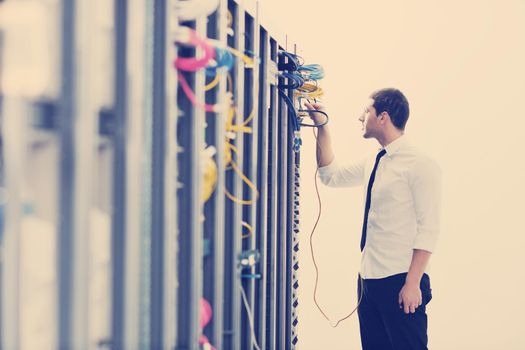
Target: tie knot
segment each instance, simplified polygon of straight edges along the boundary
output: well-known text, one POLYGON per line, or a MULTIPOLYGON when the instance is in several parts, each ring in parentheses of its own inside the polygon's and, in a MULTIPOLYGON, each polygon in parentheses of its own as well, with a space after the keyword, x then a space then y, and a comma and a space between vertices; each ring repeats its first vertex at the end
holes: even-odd
POLYGON ((376 160, 378 160, 386 154, 386 149, 382 149, 378 154, 377 153, 376 160))

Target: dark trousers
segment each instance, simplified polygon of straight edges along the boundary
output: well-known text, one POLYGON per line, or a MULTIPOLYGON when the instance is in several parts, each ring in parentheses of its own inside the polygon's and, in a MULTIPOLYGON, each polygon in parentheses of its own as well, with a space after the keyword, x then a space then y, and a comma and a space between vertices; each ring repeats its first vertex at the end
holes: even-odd
MULTIPOLYGON (((428 342, 426 305, 432 299, 429 276, 424 273, 420 285, 423 300, 423 304, 417 308, 415 313, 404 314, 404 309, 399 308, 398 298, 399 293, 405 282, 406 272, 379 279, 363 279, 364 292, 358 310, 362 348, 366 350, 420 350, 427 349, 428 342)), ((361 280, 358 276, 358 299, 361 294, 361 280)))

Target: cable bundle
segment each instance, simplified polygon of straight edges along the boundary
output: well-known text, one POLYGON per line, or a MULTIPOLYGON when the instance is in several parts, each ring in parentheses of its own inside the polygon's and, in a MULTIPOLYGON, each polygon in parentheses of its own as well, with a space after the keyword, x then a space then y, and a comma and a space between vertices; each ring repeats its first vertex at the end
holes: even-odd
POLYGON ((285 90, 288 89, 294 90, 294 97, 298 97, 300 105, 302 105, 302 99, 312 99, 317 100, 323 93, 322 89, 318 86, 317 80, 324 78, 324 69, 318 64, 304 65, 300 56, 282 50, 278 52, 281 59, 278 65, 278 69, 283 72, 279 73, 279 77, 288 80, 288 83, 280 82, 278 85, 279 95, 285 102, 288 108, 290 116, 290 122, 294 133, 293 148, 295 152, 299 151, 302 141, 300 137, 300 126, 311 127, 319 127, 328 123, 328 115, 322 111, 301 109, 296 110, 293 100, 288 95, 285 90), (326 116, 326 121, 321 124, 312 124, 302 123, 301 119, 308 115, 308 112, 319 112, 326 116))
POLYGON ((318 64, 313 64, 309 65, 305 65, 298 67, 298 70, 305 79, 306 80, 320 80, 324 78, 324 69, 318 64))
POLYGON ((316 100, 320 98, 324 93, 321 87, 317 85, 317 81, 312 81, 314 82, 306 82, 299 88, 295 91, 295 97, 299 97, 300 101, 303 99, 312 99, 316 100))
MULTIPOLYGON (((225 142, 225 167, 228 169, 233 169, 243 181, 252 191, 253 195, 252 199, 248 200, 237 198, 226 189, 225 192, 226 196, 231 200, 236 203, 244 205, 251 205, 255 203, 259 196, 258 190, 255 184, 244 174, 235 161, 233 156, 238 157, 240 151, 228 140, 233 138, 236 133, 252 133, 252 129, 246 125, 253 119, 254 112, 244 121, 235 124, 233 123, 236 113, 235 107, 232 105, 227 116, 226 125, 227 138, 225 142)), ((247 229, 251 230, 251 226, 247 229)))
MULTIPOLYGON (((255 117, 255 107, 247 119, 239 124, 232 124, 237 113, 235 106, 231 97, 227 99, 227 103, 223 106, 216 104, 212 105, 203 103, 198 101, 181 71, 194 72, 205 68, 207 76, 216 76, 213 80, 205 86, 205 91, 209 91, 218 85, 220 78, 219 70, 226 67, 226 71, 230 70, 234 64, 234 56, 243 61, 245 68, 253 68, 258 61, 251 52, 251 57, 233 48, 226 46, 215 40, 201 38, 193 29, 186 27, 181 27, 177 35, 176 42, 182 45, 188 45, 200 48, 204 53, 202 58, 190 57, 192 58, 181 57, 177 58, 174 63, 174 67, 179 71, 178 78, 181 87, 188 98, 194 106, 202 109, 208 112, 217 112, 225 108, 229 108, 226 124, 226 133, 231 135, 238 132, 251 133, 252 129, 246 125, 255 117)), ((227 197, 236 203, 248 205, 254 203, 257 199, 259 194, 255 185, 243 174, 241 169, 237 165, 233 156, 238 154, 237 148, 226 138, 225 145, 225 166, 226 170, 233 169, 243 181, 254 193, 253 199, 248 200, 240 199, 231 194, 226 188, 225 192, 227 197)), ((232 90, 233 86, 232 79, 228 72, 228 95, 233 96, 232 90)), ((213 179, 213 171, 211 163, 209 161, 206 166, 207 176, 213 179)), ((208 192, 211 186, 207 185, 205 198, 212 194, 208 192)))
POLYGON ((290 89, 294 90, 300 88, 304 83, 304 79, 297 70, 300 66, 300 62, 298 56, 294 54, 281 50, 278 54, 281 59, 278 64, 279 71, 286 71, 279 73, 279 77, 283 79, 288 79, 288 84, 281 81, 277 84, 279 96, 285 101, 288 108, 290 117, 290 122, 294 133, 293 146, 293 151, 298 152, 302 143, 300 136, 300 127, 294 103, 285 90, 290 89))
POLYGON ((216 56, 216 51, 205 39, 200 37, 193 29, 183 26, 178 29, 176 39, 176 43, 186 46, 192 46, 199 48, 203 51, 203 58, 189 57, 178 57, 174 62, 174 67, 180 72, 177 76, 179 82, 184 92, 193 105, 203 109, 207 112, 215 112, 221 109, 219 104, 212 105, 206 104, 198 101, 194 93, 191 89, 182 72, 195 72, 206 67, 216 56))
POLYGON ((278 70, 281 71, 297 71, 300 66, 301 66, 300 57, 297 55, 288 52, 283 50, 279 50, 279 56, 287 58, 287 61, 282 61, 278 63, 278 70))
POLYGON ((304 85, 305 81, 302 75, 296 72, 293 72, 289 73, 285 72, 279 74, 280 79, 281 78, 288 79, 289 83, 287 84, 279 84, 279 88, 284 89, 298 89, 304 85))
MULTIPOLYGON (((200 37, 194 30, 188 27, 180 26, 176 36, 176 43, 180 45, 189 46, 200 48, 203 52, 203 58, 189 57, 178 57, 174 62, 174 67, 180 72, 195 72, 200 70, 206 68, 206 75, 211 76, 215 75, 215 79, 204 88, 207 92, 219 84, 219 77, 218 71, 221 67, 229 70, 233 67, 234 61, 234 56, 240 59, 244 62, 245 68, 253 68, 258 61, 253 57, 251 57, 233 48, 227 46, 225 47, 218 41, 200 37)), ((229 105, 221 106, 219 104, 211 105, 198 101, 194 93, 191 89, 183 74, 178 74, 178 80, 185 94, 195 107, 201 108, 207 112, 218 112, 229 105)))
POLYGON ((215 58, 215 51, 212 46, 208 44, 206 40, 202 38, 191 28, 182 26, 177 33, 176 42, 183 45, 192 46, 199 48, 204 52, 204 56, 202 58, 190 57, 178 57, 174 63, 174 67, 179 70, 194 72, 206 67, 210 61, 215 58))
POLYGON ((313 99, 315 100, 320 98, 324 94, 321 88, 318 84, 318 80, 324 79, 324 69, 318 64, 312 64, 310 65, 304 65, 299 67, 298 70, 305 82, 294 94, 300 98, 313 99))

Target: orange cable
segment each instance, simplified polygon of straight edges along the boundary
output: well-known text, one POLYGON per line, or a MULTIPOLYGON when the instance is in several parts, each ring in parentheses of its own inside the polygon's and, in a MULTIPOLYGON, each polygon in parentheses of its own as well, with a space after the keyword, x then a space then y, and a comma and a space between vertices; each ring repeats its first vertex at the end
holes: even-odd
MULTIPOLYGON (((317 177, 319 166, 316 169, 314 182, 319 206, 319 212, 310 236, 310 246, 312 259, 315 269, 316 273, 314 290, 313 295, 313 299, 315 304, 324 317, 330 324, 332 328, 336 328, 339 324, 341 322, 347 319, 352 315, 353 315, 358 308, 362 300, 364 287, 363 283, 362 278, 360 278, 361 286, 361 292, 358 301, 357 305, 351 313, 336 322, 335 327, 332 322, 322 309, 318 303, 316 296, 319 276, 319 272, 315 257, 313 245, 313 236, 316 228, 320 220, 322 211, 322 203, 319 191, 317 177)), ((316 141, 317 147, 321 150, 318 140, 317 135, 314 127, 313 132, 316 141)))

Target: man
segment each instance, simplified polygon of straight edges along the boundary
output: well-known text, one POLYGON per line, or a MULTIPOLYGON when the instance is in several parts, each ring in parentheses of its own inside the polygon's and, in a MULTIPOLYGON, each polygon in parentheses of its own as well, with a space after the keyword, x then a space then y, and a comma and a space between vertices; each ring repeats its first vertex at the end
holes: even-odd
MULTIPOLYGON (((364 216, 355 215, 356 220, 363 220, 360 246, 362 253, 361 267, 358 279, 358 295, 362 297, 358 309, 362 345, 364 350, 383 350, 428 349, 426 305, 432 297, 429 277, 425 272, 431 254, 434 250, 439 230, 441 179, 440 169, 434 161, 420 152, 408 142, 404 133, 409 114, 409 105, 407 99, 399 90, 389 88, 373 92, 364 112, 359 119, 363 125, 363 138, 375 138, 381 146, 380 152, 350 166, 341 166, 335 161, 328 125, 320 127, 318 131, 317 159, 320 179, 326 185, 333 187, 349 187, 364 184, 364 195, 365 207, 364 216)), ((310 116, 316 124, 322 124, 324 115, 311 111, 310 116)), ((306 104, 309 110, 324 110, 320 104, 306 104)))

